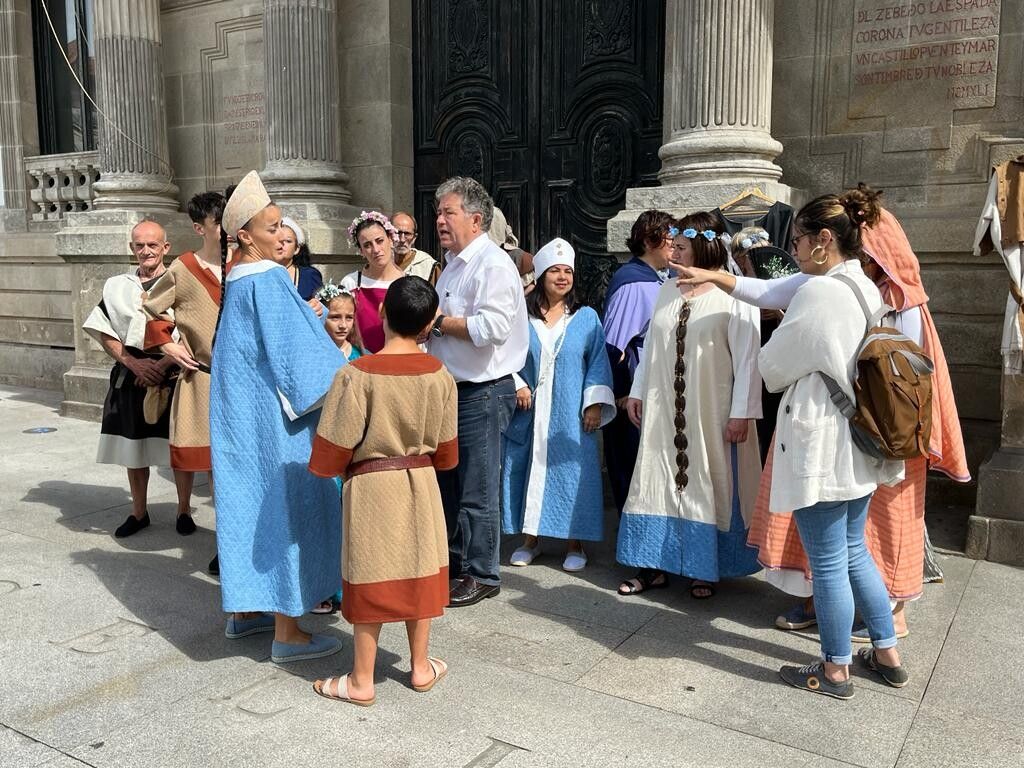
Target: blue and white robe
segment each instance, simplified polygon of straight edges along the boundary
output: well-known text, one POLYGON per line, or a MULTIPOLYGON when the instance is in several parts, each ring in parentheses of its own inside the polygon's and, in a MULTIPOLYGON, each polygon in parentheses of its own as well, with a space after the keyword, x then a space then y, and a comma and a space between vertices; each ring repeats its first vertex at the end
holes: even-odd
POLYGON ((228 274, 222 315, 213 351, 210 408, 211 446, 217 513, 217 535, 223 607, 226 612, 267 611, 298 617, 340 588, 340 501, 335 481, 314 476, 307 469, 322 401, 345 358, 308 305, 301 299, 284 268, 270 261, 237 264, 228 274))
POLYGON ((531 409, 516 411, 505 434, 502 482, 502 523, 505 534, 522 533, 556 538, 598 541, 603 538, 604 504, 597 431, 586 433, 582 427, 583 410, 592 404, 601 404, 601 427, 615 417, 612 377, 601 323, 595 311, 586 306, 565 317, 551 329, 536 317, 530 320, 530 345, 525 367, 518 376, 517 387, 528 386, 534 395, 531 409))

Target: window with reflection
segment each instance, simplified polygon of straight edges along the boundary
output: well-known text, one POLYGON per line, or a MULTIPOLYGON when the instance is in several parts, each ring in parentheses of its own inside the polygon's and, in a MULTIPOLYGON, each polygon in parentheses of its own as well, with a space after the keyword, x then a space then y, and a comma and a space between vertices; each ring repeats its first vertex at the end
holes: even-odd
POLYGON ((36 0, 33 5, 34 54, 40 147, 41 154, 59 154, 92 150, 96 149, 97 116, 93 105, 86 96, 86 91, 95 97, 94 76, 94 25, 93 0, 36 0))

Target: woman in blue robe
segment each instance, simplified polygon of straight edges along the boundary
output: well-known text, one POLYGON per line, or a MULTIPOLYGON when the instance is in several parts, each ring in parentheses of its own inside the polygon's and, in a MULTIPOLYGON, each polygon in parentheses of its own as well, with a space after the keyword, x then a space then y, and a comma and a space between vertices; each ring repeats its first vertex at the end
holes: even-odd
POLYGON ((526 566, 539 554, 538 536, 568 540, 568 550, 562 567, 568 571, 580 571, 588 562, 581 541, 600 541, 603 537, 604 501, 596 430, 611 420, 615 413, 611 374, 599 317, 589 306, 577 309, 573 287, 574 252, 568 241, 557 238, 533 256, 539 286, 526 298, 530 317, 530 345, 526 365, 516 378, 518 409, 505 433, 502 500, 503 529, 506 534, 525 533, 523 545, 512 554, 511 565, 526 566))
POLYGON ((638 217, 626 242, 633 257, 614 273, 606 294, 603 327, 613 378, 613 387, 617 408, 616 416, 604 429, 604 451, 613 498, 620 516, 627 497, 639 448, 639 431, 630 421, 625 410, 625 402, 630 392, 644 334, 651 319, 658 292, 669 275, 674 220, 670 214, 656 210, 647 210, 638 217))
POLYGON ((235 235, 240 248, 227 275, 211 366, 211 447, 218 505, 217 526, 223 608, 231 613, 225 634, 231 639, 273 630, 272 660, 278 663, 327 656, 340 650, 340 641, 333 637, 304 633, 296 619, 340 587, 340 505, 335 482, 309 474, 307 467, 322 401, 344 359, 309 306, 300 297, 282 264, 284 232, 280 211, 270 201, 255 171, 245 178, 226 205, 223 218, 224 235, 235 235))

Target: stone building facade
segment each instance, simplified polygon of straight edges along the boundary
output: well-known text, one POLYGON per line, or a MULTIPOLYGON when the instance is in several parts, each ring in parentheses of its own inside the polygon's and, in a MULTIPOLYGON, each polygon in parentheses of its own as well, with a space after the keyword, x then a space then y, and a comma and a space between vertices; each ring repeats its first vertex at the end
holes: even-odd
POLYGON ((479 171, 531 249, 549 237, 577 233, 598 290, 636 214, 649 206, 682 212, 717 205, 751 187, 792 204, 864 181, 883 189, 921 259, 930 305, 949 358, 975 483, 963 488, 937 479, 932 490, 950 503, 978 506, 969 537, 973 554, 1005 560, 1024 550, 1024 383, 1001 373, 999 341, 1007 273, 996 257, 972 257, 971 244, 992 165, 1024 153, 1024 3, 1008 0, 681 0, 593 3, 580 0, 42 0, 0 0, 0 382, 64 389, 65 413, 94 418, 105 387, 107 360, 79 328, 106 278, 126 268, 130 226, 147 215, 167 223, 175 252, 195 245, 181 206, 197 190, 222 189, 251 168, 261 169, 276 200, 308 226, 313 251, 329 273, 349 269, 354 260, 343 230, 359 207, 428 212, 433 173, 479 171), (97 104, 53 98, 65 70, 76 72, 97 104), (537 124, 539 140, 521 137, 537 124))

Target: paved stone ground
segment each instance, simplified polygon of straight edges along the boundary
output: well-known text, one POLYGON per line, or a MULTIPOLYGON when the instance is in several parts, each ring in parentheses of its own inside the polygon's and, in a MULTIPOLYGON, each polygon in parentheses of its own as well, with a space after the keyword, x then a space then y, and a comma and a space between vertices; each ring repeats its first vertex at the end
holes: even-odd
POLYGON ((804 766, 1024 766, 1022 651, 1024 570, 944 555, 947 582, 927 588, 924 598, 910 608, 911 635, 901 646, 913 680, 904 690, 889 689, 858 670, 856 698, 846 703, 789 689, 776 676, 781 663, 811 663, 816 657, 815 635, 779 632, 770 623, 789 600, 756 578, 726 583, 713 601, 692 601, 681 584, 637 598, 622 599, 612 590, 625 573, 614 565, 611 544, 592 554, 592 564, 580 577, 564 574, 556 553, 525 569, 505 569, 502 595, 472 608, 451 611, 434 625, 433 650, 451 663, 451 675, 428 696, 410 690, 404 633, 399 625, 385 628, 378 665, 377 706, 367 709, 326 701, 310 692, 311 679, 345 670, 351 662, 350 629, 340 617, 307 617, 308 626, 343 637, 346 649, 335 657, 284 668, 270 663, 268 635, 230 642, 224 638, 217 583, 204 572, 214 548, 212 513, 205 487, 199 490, 198 534, 182 539, 173 531, 174 491, 166 470, 151 482, 151 528, 122 542, 110 534, 130 510, 124 470, 94 464, 97 424, 59 418, 55 393, 0 388, 0 601, 5 619, 0 637, 0 766, 375 766, 804 766), (56 426, 57 432, 30 435, 25 429, 56 426))

